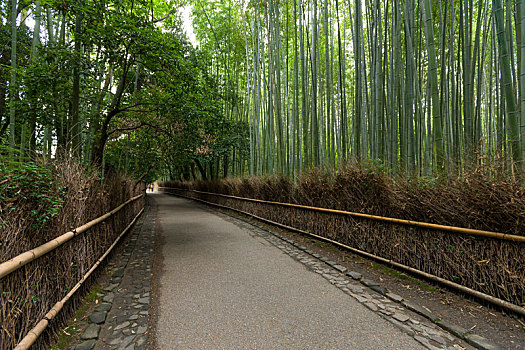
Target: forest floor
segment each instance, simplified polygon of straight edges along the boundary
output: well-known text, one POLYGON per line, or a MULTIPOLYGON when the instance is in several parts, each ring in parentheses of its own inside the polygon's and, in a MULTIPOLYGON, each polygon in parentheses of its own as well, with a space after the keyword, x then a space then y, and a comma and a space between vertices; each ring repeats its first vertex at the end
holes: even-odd
MULTIPOLYGON (((314 239, 253 220, 242 217, 243 220, 262 226, 296 242, 316 253, 327 257, 345 267, 350 271, 356 271, 368 279, 380 282, 380 285, 410 301, 431 311, 441 319, 460 326, 495 343, 506 349, 525 349, 525 321, 514 315, 509 314, 490 305, 484 304, 479 301, 424 280, 411 276, 392 268, 342 249, 331 244, 314 239)), ((223 210, 219 210, 229 215, 236 217, 242 216, 223 210)))

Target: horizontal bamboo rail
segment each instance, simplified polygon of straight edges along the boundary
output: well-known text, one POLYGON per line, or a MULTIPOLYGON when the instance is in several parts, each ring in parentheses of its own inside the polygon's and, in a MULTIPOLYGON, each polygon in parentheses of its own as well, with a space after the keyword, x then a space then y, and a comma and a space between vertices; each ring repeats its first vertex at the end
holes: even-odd
POLYGON ((15 348, 15 350, 24 350, 29 349, 31 345, 32 345, 48 326, 50 321, 59 313, 65 304, 82 285, 95 270, 111 251, 115 247, 118 242, 134 224, 141 214, 142 214, 144 210, 143 207, 131 222, 116 239, 113 243, 91 268, 70 291, 67 295, 53 306, 49 312, 45 315, 43 319, 38 322, 34 328, 30 330, 22 340, 15 348))
POLYGON ((276 202, 228 195, 201 191, 164 187, 159 187, 173 190, 186 191, 216 196, 220 197, 273 205, 303 209, 313 211, 329 213, 333 214, 350 216, 373 220, 398 224, 425 228, 435 230, 461 234, 488 237, 496 239, 512 241, 525 243, 525 236, 521 236, 509 234, 488 231, 475 229, 457 227, 423 222, 386 217, 368 214, 316 207, 289 203, 276 202))
POLYGON ((145 194, 140 194, 128 200, 109 212, 101 216, 54 239, 35 248, 25 252, 7 261, 0 264, 0 279, 6 276, 32 261, 44 255, 57 248, 79 234, 84 232, 109 218, 114 215, 127 205, 143 197, 145 194))
POLYGON ((525 308, 519 306, 506 301, 475 290, 448 280, 442 278, 394 261, 352 247, 331 239, 305 231, 269 220, 241 210, 191 197, 186 196, 179 194, 175 195, 198 201, 213 206, 233 211, 272 225, 318 239, 330 243, 358 254, 389 265, 422 277, 428 280, 433 281, 439 284, 459 291, 495 305, 520 315, 525 316, 525 308))

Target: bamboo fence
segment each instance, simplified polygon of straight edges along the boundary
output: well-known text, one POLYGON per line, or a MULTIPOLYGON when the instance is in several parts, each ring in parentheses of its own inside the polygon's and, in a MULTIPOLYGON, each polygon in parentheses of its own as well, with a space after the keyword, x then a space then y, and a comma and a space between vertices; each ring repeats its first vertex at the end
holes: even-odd
MULTIPOLYGON (((0 281, 18 270, 29 263, 36 260, 53 251, 85 232, 106 221, 114 216, 129 205, 144 197, 144 192, 131 198, 116 207, 110 211, 98 217, 47 242, 37 247, 20 254, 13 258, 4 262, 0 263, 0 281)), ((81 288, 84 283, 116 245, 121 238, 125 235, 143 212, 145 208, 141 208, 138 213, 112 243, 102 256, 98 259, 69 292, 47 312, 43 318, 38 322, 34 328, 30 330, 22 340, 16 347, 17 350, 26 349, 33 345, 49 324, 51 320, 55 318, 68 300, 81 288)))
MULTIPOLYGON (((445 286, 465 293, 518 314, 525 316, 525 308, 508 301, 450 280, 443 277, 448 277, 446 273, 442 277, 428 272, 438 263, 426 260, 421 265, 427 266, 427 272, 409 264, 403 263, 392 257, 384 256, 363 249, 359 249, 349 244, 345 244, 343 235, 335 233, 330 238, 325 234, 319 234, 311 233, 320 231, 307 230, 298 228, 304 221, 313 221, 310 216, 303 217, 297 210, 336 216, 349 217, 396 225, 402 225, 408 227, 415 227, 426 230, 435 231, 439 234, 457 236, 465 236, 465 240, 471 240, 473 236, 478 236, 485 240, 491 240, 502 243, 498 249, 503 250, 503 245, 518 245, 517 252, 522 251, 522 247, 525 242, 525 236, 519 236, 496 232, 428 223, 345 211, 322 208, 296 204, 269 201, 195 190, 161 187, 165 192, 200 201, 211 205, 238 212, 270 224, 328 242, 353 252, 393 266, 445 286), (255 208, 253 205, 278 207, 289 210, 279 215, 267 209, 255 208), (252 203, 247 211, 242 205, 233 205, 232 201, 252 203), (294 221, 289 217, 295 217, 296 225, 284 224, 283 220, 294 221), (198 197, 216 197, 211 202, 198 197), (228 202, 219 204, 218 197, 228 202), (258 209, 258 213, 253 212, 258 209)), ((369 228, 358 222, 353 222, 356 226, 360 226, 360 233, 369 228)), ((475 272, 481 275, 490 275, 491 271, 475 272)), ((375 237, 367 236, 361 240, 371 241, 375 237)), ((523 296, 523 286, 521 285, 517 288, 523 296)), ((331 224, 332 228, 336 229, 342 225, 331 224)), ((387 239, 380 243, 381 245, 388 245, 387 239)), ((447 255, 444 251, 440 255, 447 255)), ((513 297, 520 298, 519 294, 513 297)), ((412 252, 417 255, 417 250, 412 252)), ((406 239, 406 235, 400 239, 406 239)), ((482 246, 484 242, 478 242, 482 246)), ((312 224, 308 227, 316 226, 312 224)), ((324 218, 325 221, 330 219, 324 218)), ((383 233, 379 232, 379 236, 383 233)))

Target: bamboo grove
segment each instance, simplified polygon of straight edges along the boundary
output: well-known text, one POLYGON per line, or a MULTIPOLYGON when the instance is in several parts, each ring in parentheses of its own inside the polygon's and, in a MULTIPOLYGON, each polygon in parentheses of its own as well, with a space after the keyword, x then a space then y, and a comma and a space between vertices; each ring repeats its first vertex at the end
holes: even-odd
POLYGON ((277 172, 292 175, 312 166, 335 167, 349 160, 382 164, 396 171, 422 175, 460 172, 473 162, 496 160, 503 162, 509 170, 521 168, 525 138, 525 3, 521 0, 339 0, 197 1, 193 2, 194 25, 200 45, 210 52, 209 65, 223 82, 225 110, 229 118, 247 121, 250 126, 250 159, 239 158, 230 165, 235 173, 261 174, 277 172))
POLYGON ((216 81, 207 71, 198 48, 192 47, 182 33, 177 1, 123 0, 40 0, 33 1, 9 0, 0 3, 0 156, 10 162, 0 164, 0 174, 8 163, 16 167, 23 162, 34 159, 74 158, 86 166, 104 171, 115 170, 152 182, 162 170, 173 178, 176 172, 188 171, 187 162, 197 163, 203 178, 213 171, 208 164, 225 149, 246 148, 227 137, 226 131, 238 128, 240 136, 247 134, 247 130, 226 117, 221 105, 216 81), (213 156, 207 145, 207 140, 213 140, 213 156))
POLYGON ((63 151, 98 166, 107 162, 120 169, 137 168, 137 174, 155 168, 167 178, 214 178, 232 175, 282 173, 291 177, 313 166, 335 168, 350 161, 375 164, 397 172, 419 175, 460 173, 472 164, 496 161, 513 171, 522 169, 525 139, 525 0, 199 0, 161 1, 127 0, 24 1, 12 0, 1 2, 0 95, 0 145, 50 156, 52 150, 63 151), (192 46, 182 35, 181 9, 191 9, 197 42, 192 46))

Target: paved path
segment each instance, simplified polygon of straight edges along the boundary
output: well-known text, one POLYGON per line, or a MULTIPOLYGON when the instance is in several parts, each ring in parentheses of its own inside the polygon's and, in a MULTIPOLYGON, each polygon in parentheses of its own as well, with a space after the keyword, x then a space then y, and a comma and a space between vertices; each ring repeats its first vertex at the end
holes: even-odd
POLYGON ((164 242, 162 250, 164 268, 160 276, 157 323, 155 332, 158 348, 165 349, 418 349, 424 348, 411 337, 392 324, 364 306, 330 282, 284 252, 284 241, 281 249, 254 232, 234 223, 234 219, 226 219, 189 200, 158 194, 151 195, 159 206, 158 218, 164 242))

